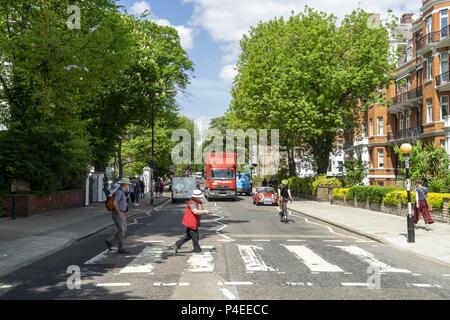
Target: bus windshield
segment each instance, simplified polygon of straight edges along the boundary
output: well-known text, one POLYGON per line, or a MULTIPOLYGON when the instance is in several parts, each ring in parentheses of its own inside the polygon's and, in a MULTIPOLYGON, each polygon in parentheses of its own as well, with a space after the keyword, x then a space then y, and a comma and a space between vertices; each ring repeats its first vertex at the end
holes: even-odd
POLYGON ((235 179, 235 177, 234 170, 226 169, 213 169, 211 173, 211 178, 217 180, 222 180, 235 179))

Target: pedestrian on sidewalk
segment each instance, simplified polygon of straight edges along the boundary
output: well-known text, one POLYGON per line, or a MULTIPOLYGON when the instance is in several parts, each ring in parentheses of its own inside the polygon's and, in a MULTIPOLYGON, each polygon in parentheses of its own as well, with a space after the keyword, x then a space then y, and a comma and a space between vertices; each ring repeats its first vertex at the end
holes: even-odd
POLYGON ((175 243, 175 253, 187 242, 190 240, 193 242, 194 252, 199 253, 201 252, 201 248, 199 244, 199 236, 200 216, 203 214, 209 214, 210 211, 204 210, 202 202, 203 197, 203 193, 199 190, 195 190, 192 195, 186 207, 182 223, 186 228, 186 233, 184 237, 183 237, 175 243))
POLYGON ((425 226, 427 231, 431 230, 431 226, 434 222, 430 214, 430 207, 427 199, 428 193, 428 188, 422 185, 422 181, 418 180, 416 183, 416 187, 415 191, 416 195, 416 201, 414 209, 414 223, 416 227, 422 213, 423 218, 425 222, 425 226))
POLYGON ((143 180, 138 181, 140 182, 140 188, 141 194, 141 198, 144 198, 145 196, 145 184, 143 180))
POLYGON ((163 178, 161 178, 159 184, 159 192, 161 198, 163 196, 164 188, 165 187, 163 178))
POLYGON ((129 194, 132 206, 133 205, 135 204, 135 184, 133 180, 132 180, 130 185, 129 188, 129 194))
POLYGON ((159 178, 157 178, 154 182, 153 180, 154 190, 156 197, 157 199, 159 196, 159 178))
POLYGON ((140 190, 140 185, 139 181, 135 180, 134 183, 134 193, 135 205, 138 206, 139 206, 139 200, 141 191, 140 190))
POLYGON ((128 254, 129 252, 123 248, 123 243, 127 230, 127 223, 126 214, 127 210, 126 193, 130 186, 130 182, 128 178, 123 178, 118 182, 120 186, 114 193, 114 209, 112 213, 112 217, 117 231, 115 235, 105 240, 105 242, 109 250, 112 250, 112 246, 117 242, 118 246, 118 254, 128 254))

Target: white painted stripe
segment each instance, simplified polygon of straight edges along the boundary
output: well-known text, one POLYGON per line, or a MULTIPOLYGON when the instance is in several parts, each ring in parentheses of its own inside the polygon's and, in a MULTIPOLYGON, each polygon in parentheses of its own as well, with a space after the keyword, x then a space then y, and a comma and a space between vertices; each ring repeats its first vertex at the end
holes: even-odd
POLYGON ((224 282, 222 283, 226 286, 249 286, 253 285, 253 282, 239 281, 233 281, 229 282, 224 282))
POLYGON ((162 258, 163 250, 159 248, 148 247, 143 249, 139 255, 134 259, 124 268, 120 272, 121 274, 140 273, 152 273, 155 263, 159 262, 162 258))
POLYGON ((207 250, 207 247, 202 247, 203 251, 200 253, 191 255, 187 262, 188 263, 188 267, 186 270, 187 272, 198 273, 202 272, 206 272, 210 273, 214 271, 214 257, 211 252, 212 251, 207 250))
POLYGON ((131 283, 100 283, 95 286, 99 287, 126 287, 131 286, 131 283))
POLYGON ((191 284, 186 282, 182 282, 177 284, 179 285, 177 286, 184 287, 188 286, 191 284))
POLYGON ((278 271, 276 269, 266 265, 262 258, 261 253, 265 250, 260 246, 238 245, 240 255, 244 262, 247 271, 278 271))
POLYGON ((226 288, 221 288, 221 292, 225 295, 226 298, 230 300, 234 300, 236 297, 226 288))
POLYGON ((289 286, 313 286, 313 284, 309 282, 306 283, 302 282, 287 282, 285 283, 289 286))
POLYGON ((164 241, 160 240, 146 240, 141 242, 145 243, 164 243, 164 241))
POLYGON ((345 287, 369 287, 370 284, 368 283, 340 283, 345 287))
POLYGON ((322 240, 325 242, 337 242, 335 243, 339 242, 339 243, 343 241, 341 240, 322 240))
POLYGON ((336 247, 356 257, 362 261, 369 264, 373 267, 379 269, 383 273, 411 273, 411 271, 405 269, 401 269, 395 268, 391 266, 376 259, 373 254, 370 253, 356 246, 336 246, 336 247))
POLYGON ((450 274, 443 274, 442 276, 446 277, 450 277, 450 274))
POLYGON ((439 285, 434 284, 411 284, 411 286, 422 288, 443 288, 439 285))
POLYGON ((353 239, 357 240, 361 240, 362 239, 351 236, 338 233, 334 231, 331 227, 327 226, 317 223, 309 221, 308 218, 306 218, 296 215, 293 214, 293 216, 300 218, 304 218, 305 221, 311 224, 314 224, 328 229, 330 233, 344 237, 353 239))
POLYGON ((255 239, 257 240, 252 240, 252 242, 271 242, 271 240, 265 239, 255 239))
POLYGON ((367 240, 358 240, 354 242, 358 243, 375 243, 375 241, 367 240))
POLYGON ((291 239, 293 240, 287 240, 287 242, 304 242, 307 240, 295 240, 291 239))
POLYGON ((96 264, 105 260, 117 249, 113 247, 111 251, 110 250, 106 250, 97 255, 91 259, 85 262, 84 264, 90 265, 92 264, 96 264))
POLYGON ((228 239, 219 239, 216 241, 221 242, 233 242, 236 240, 228 239))
POLYGON ((421 276, 421 274, 414 273, 411 275, 416 276, 421 276))
POLYGON ((179 284, 175 282, 176 283, 153 283, 154 286, 158 286, 171 287, 176 286, 179 284))
POLYGON ((0 285, 0 289, 10 289, 12 286, 13 285, 0 285))
POLYGON ((289 246, 285 245, 284 247, 294 254, 300 261, 304 264, 313 272, 343 272, 345 271, 335 265, 331 264, 315 253, 310 249, 305 246, 289 246))

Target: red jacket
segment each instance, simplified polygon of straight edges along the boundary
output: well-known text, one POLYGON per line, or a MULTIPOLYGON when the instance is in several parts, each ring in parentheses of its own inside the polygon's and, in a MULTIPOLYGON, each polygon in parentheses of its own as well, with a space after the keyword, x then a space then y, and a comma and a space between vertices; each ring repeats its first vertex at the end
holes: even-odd
POLYGON ((198 210, 201 205, 195 201, 191 199, 190 199, 186 207, 182 223, 184 226, 190 229, 197 230, 200 225, 200 216, 197 215, 193 213, 190 207, 191 204, 193 204, 198 208, 198 210))

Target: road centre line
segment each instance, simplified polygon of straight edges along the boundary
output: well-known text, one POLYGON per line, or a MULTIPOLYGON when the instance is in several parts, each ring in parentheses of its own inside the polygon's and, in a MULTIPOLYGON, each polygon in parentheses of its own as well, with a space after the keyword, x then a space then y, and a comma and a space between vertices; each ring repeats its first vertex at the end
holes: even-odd
POLYGON ((221 286, 249 286, 253 285, 253 282, 241 281, 231 281, 227 282, 218 282, 218 285, 221 286))
POLYGON ((95 286, 99 287, 127 287, 131 286, 131 283, 100 283, 95 286))

